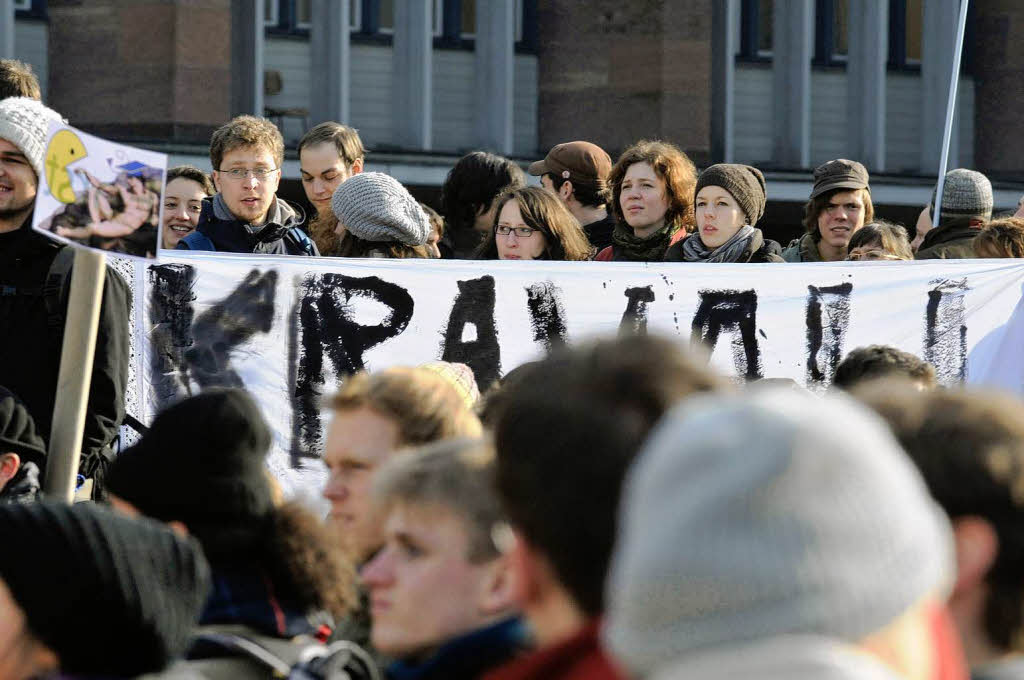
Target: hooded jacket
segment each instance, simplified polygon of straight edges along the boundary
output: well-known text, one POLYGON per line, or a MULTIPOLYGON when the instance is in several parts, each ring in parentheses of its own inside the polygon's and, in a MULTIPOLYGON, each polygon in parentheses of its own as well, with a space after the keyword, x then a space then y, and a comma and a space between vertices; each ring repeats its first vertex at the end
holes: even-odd
POLYGON ((925 236, 915 256, 916 260, 931 259, 955 259, 976 258, 973 249, 972 243, 975 237, 979 233, 980 227, 974 227, 969 224, 971 218, 956 218, 930 230, 925 236))
POLYGON ((220 194, 203 201, 201 214, 195 231, 181 240, 175 248, 187 250, 214 250, 220 252, 319 256, 316 246, 300 227, 303 218, 285 201, 276 197, 265 222, 261 227, 254 227, 234 217, 227 208, 220 194))
POLYGON ((784 262, 819 262, 824 261, 820 254, 815 240, 812 234, 806 233, 798 239, 792 240, 788 246, 782 251, 781 256, 784 262))

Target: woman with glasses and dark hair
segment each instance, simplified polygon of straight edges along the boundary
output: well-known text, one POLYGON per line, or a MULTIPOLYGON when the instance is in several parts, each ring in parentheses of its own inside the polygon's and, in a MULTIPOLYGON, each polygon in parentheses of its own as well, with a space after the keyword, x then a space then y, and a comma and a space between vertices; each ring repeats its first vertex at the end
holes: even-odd
POLYGON ((901 225, 881 219, 877 219, 858 230, 850 237, 846 261, 871 261, 894 260, 910 261, 914 259, 907 230, 901 225))
POLYGON ((476 253, 476 259, 529 260, 590 260, 593 254, 593 249, 578 222, 559 199, 553 193, 538 187, 526 187, 507 192, 499 197, 496 202, 497 213, 491 232, 476 253))

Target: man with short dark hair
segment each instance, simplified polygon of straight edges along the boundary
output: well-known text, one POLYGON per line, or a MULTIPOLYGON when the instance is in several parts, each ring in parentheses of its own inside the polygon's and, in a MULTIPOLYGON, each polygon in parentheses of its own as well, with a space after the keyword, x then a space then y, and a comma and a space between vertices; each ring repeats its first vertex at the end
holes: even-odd
POLYGON ((559 351, 527 367, 490 404, 497 456, 497 486, 513 529, 513 567, 519 586, 519 603, 534 632, 540 650, 494 673, 494 680, 619 678, 598 645, 597 633, 604 606, 604 584, 616 531, 616 513, 623 476, 651 428, 672 405, 694 393, 728 388, 728 383, 682 351, 675 342, 651 336, 632 336, 559 351))
POLYGON ((267 119, 244 115, 235 118, 215 131, 211 137, 210 154, 214 183, 219 193, 204 202, 196 229, 177 244, 177 249, 263 254, 319 255, 316 246, 300 227, 302 216, 276 194, 280 181, 284 150, 283 138, 277 127, 267 119))
MULTIPOLYGON (((44 170, 44 150, 50 122, 64 122, 58 113, 29 98, 0 99, 0 316, 7 330, 0 333, 0 384, 16 394, 26 407, 44 440, 49 439, 54 409, 74 251, 31 229, 34 204, 44 170)), ((124 416, 124 396, 127 384, 130 298, 126 283, 109 267, 105 279, 82 447, 80 474, 93 479, 93 496, 102 496, 102 476, 113 455, 111 447, 124 416)))
POLYGON ((869 174, 861 163, 845 159, 834 159, 814 169, 814 185, 808 201, 805 206, 803 224, 805 235, 792 241, 781 255, 786 262, 845 261, 849 241, 853 233, 874 219, 874 212, 869 185, 869 174))
POLYGON ((934 366, 915 355, 887 345, 871 345, 854 349, 837 366, 832 379, 832 385, 838 388, 848 389, 863 381, 888 377, 900 377, 906 379, 923 390, 932 389, 937 385, 934 366))
POLYGON ((976 389, 940 391, 923 394, 907 386, 877 383, 858 390, 854 393, 883 416, 921 472, 930 491, 952 520, 956 547, 957 577, 948 605, 961 635, 974 679, 1024 678, 1024 537, 1021 530, 1024 514, 1024 403, 1014 396, 976 389))
POLYGON ((540 176, 542 185, 560 198, 582 227, 589 241, 598 251, 612 244, 612 233, 615 222, 614 216, 608 212, 607 205, 611 198, 610 189, 607 182, 613 165, 610 156, 600 147, 587 141, 575 141, 555 145, 543 160, 532 163, 527 170, 531 175, 540 176))
MULTIPOLYGON (((960 168, 948 172, 944 179, 941 212, 937 225, 926 232, 914 259, 955 259, 976 257, 972 247, 972 241, 982 227, 991 220, 993 207, 993 196, 991 184, 986 176, 977 171, 960 168)), ((929 214, 934 215, 935 199, 933 190, 933 197, 929 207, 929 214)))
POLYGON ((30 65, 21 61, 13 59, 0 59, 0 100, 12 97, 25 97, 41 101, 41 91, 39 83, 30 65))

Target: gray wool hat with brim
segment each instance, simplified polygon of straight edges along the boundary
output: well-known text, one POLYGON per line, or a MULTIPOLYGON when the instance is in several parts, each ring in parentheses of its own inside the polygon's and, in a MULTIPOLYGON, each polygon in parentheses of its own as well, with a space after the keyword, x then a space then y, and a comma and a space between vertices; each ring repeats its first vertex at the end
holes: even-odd
POLYGON ((432 231, 429 218, 406 188, 391 176, 377 172, 362 172, 346 180, 335 189, 332 199, 332 209, 340 224, 356 237, 367 241, 385 243, 399 242, 411 246, 425 245, 432 231))
POLYGON ((6 139, 20 149, 29 161, 38 177, 44 177, 44 164, 46 140, 51 122, 66 123, 60 114, 34 99, 22 97, 13 97, 0 100, 0 139, 6 139))
POLYGON ((881 420, 847 396, 818 397, 789 390, 767 389, 744 395, 692 398, 666 415, 645 444, 623 488, 618 541, 608 580, 604 637, 610 651, 639 678, 697 651, 790 634, 820 635, 854 643, 888 625, 930 593, 942 598, 954 571, 950 524, 930 496, 921 477, 881 420))
MULTIPOLYGON (((943 225, 954 219, 971 218, 987 221, 991 220, 994 200, 992 187, 989 179, 983 174, 973 170, 959 168, 947 172, 943 184, 943 198, 941 206, 941 215, 937 225, 943 225)), ((934 215, 936 187, 933 191, 930 206, 930 214, 934 215)))

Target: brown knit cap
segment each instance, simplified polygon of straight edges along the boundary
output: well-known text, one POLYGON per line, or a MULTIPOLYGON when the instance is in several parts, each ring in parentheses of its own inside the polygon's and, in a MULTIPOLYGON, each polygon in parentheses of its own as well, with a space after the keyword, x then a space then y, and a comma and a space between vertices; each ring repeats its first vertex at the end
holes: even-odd
POLYGON ((707 168, 699 175, 695 191, 695 196, 704 186, 718 186, 727 190, 736 201, 744 212, 750 226, 755 225, 764 213, 766 202, 765 180, 763 174, 756 167, 740 164, 716 164, 707 168))

